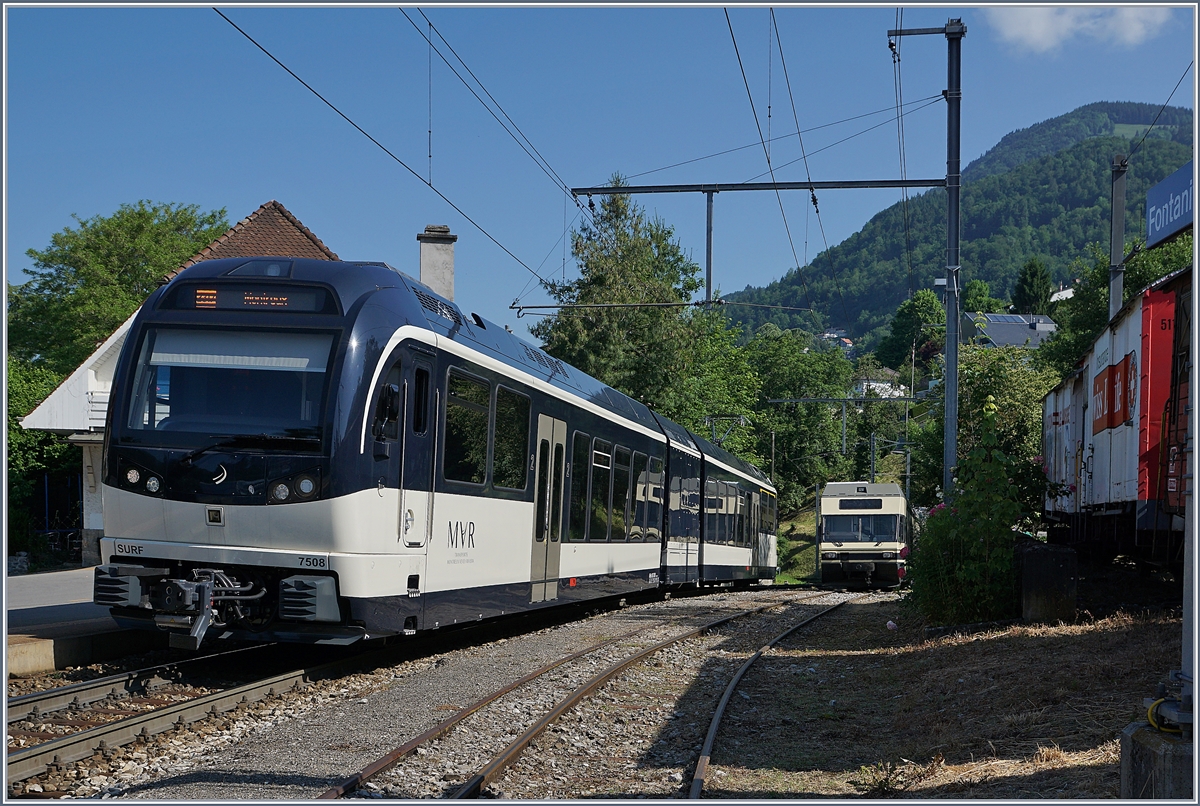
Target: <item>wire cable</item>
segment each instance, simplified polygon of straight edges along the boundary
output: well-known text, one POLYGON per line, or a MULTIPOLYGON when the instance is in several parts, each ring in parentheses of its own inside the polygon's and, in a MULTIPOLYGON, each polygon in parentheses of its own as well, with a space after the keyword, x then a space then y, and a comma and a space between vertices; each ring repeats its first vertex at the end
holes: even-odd
MULTIPOLYGON (((893 65, 898 145, 901 180, 907 180, 906 155, 904 132, 904 120, 901 112, 903 105, 903 95, 900 51, 902 34, 898 34, 895 41, 889 40, 888 44, 892 55, 893 65)), ((905 253, 909 285, 909 300, 914 296, 915 286, 912 264, 912 252, 908 203, 908 189, 901 187, 901 202, 906 248, 905 253)), ((897 9, 895 30, 903 31, 903 7, 897 9)))
POLYGON ((488 239, 545 285, 547 281, 518 257, 432 184, 421 177, 419 173, 392 152, 302 79, 269 51, 218 9, 213 7, 214 11, 279 66, 360 133, 432 191, 488 239))
MULTIPOLYGON (((632 179, 713 158, 759 146, 758 141, 750 144, 727 149, 718 152, 630 175, 627 179, 632 179)), ((893 111, 893 106, 820 125, 797 131, 791 132, 768 139, 768 143, 788 139, 799 134, 809 133, 883 113, 893 111)), ((942 96, 938 94, 908 102, 907 106, 934 100, 941 100, 942 96)))
MULTIPOLYGON (((847 326, 851 325, 851 320, 834 266, 818 205, 818 201, 815 191, 810 189, 810 196, 813 208, 816 214, 819 227, 825 247, 824 253, 830 266, 830 276, 833 281, 839 297, 847 326)), ((781 58, 781 64, 797 131, 799 131, 798 114, 782 47, 782 43, 772 7, 769 12, 776 34, 776 40, 781 58)), ((811 183, 812 179, 806 152, 803 145, 802 137, 798 134, 800 140, 802 159, 804 163, 807 180, 811 183)))
MULTIPOLYGON (((738 47, 727 7, 724 12, 738 62, 764 154, 771 177, 772 184, 776 182, 770 156, 755 107, 752 94, 749 87, 748 80, 738 47)), ((780 191, 776 185, 775 193, 789 243, 798 272, 801 277, 809 306, 811 310, 811 301, 808 297, 807 286, 803 279, 803 275, 799 265, 799 259, 790 230, 780 191)), ((820 325, 816 321, 816 312, 813 311, 814 323, 820 325)))
POLYGON ((461 57, 421 10, 417 9, 430 28, 446 46, 504 118, 504 121, 483 99, 435 45, 429 37, 408 14, 404 8, 398 8, 401 12, 419 34, 438 55, 460 81, 493 117, 517 144, 538 166, 557 187, 573 199, 576 205, 583 209, 582 203, 574 197, 568 185, 534 146, 477 77, 461 57))
POLYGON ((1146 139, 1164 110, 1188 73, 1192 68, 1194 64, 1194 60, 1189 63, 1175 87, 1156 115, 1150 126, 1141 139, 1132 151, 1127 159, 1131 159, 1134 154, 1138 151, 1146 139))

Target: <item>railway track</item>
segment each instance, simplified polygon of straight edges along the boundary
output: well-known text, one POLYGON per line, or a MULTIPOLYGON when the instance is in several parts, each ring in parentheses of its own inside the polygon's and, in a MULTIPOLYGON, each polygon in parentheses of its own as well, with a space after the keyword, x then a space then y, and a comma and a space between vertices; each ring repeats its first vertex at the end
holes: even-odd
MULTIPOLYGON (((219 739, 216 746, 228 746, 234 738, 221 738, 227 730, 239 737, 250 725, 268 725, 288 716, 339 702, 350 704, 352 710, 365 708, 363 694, 388 691, 400 681, 423 681, 433 669, 456 668, 459 650, 475 656, 500 652, 503 657, 521 658, 531 651, 542 658, 513 675, 500 674, 498 680, 528 677, 509 686, 509 690, 531 685, 550 685, 550 668, 526 675, 533 666, 558 657, 549 667, 563 667, 556 673, 562 678, 573 664, 577 666, 569 681, 554 680, 552 691, 558 692, 569 682, 573 688, 605 666, 672 638, 678 642, 684 633, 703 624, 712 630, 713 615, 724 614, 716 621, 726 621, 733 607, 764 611, 800 600, 785 586, 705 602, 708 597, 674 596, 625 609, 615 599, 608 607, 587 609, 584 620, 557 612, 553 618, 535 621, 533 634, 529 623, 485 624, 423 636, 415 640, 322 663, 275 669, 276 673, 220 686, 220 690, 171 698, 172 687, 196 680, 171 664, 12 699, 9 706, 14 717, 46 719, 51 716, 81 724, 70 726, 71 734, 42 739, 36 746, 12 748, 11 728, 7 788, 11 797, 53 797, 66 795, 119 794, 130 775, 138 776, 139 785, 168 793, 180 784, 154 783, 170 770, 169 778, 184 767, 169 759, 204 758, 203 766, 213 770, 212 756, 186 751, 189 745, 210 746, 209 736, 219 739), (138 711, 138 713, 106 713, 103 724, 87 724, 88 703, 105 711, 138 711), (544 636, 560 635, 557 645, 538 648, 544 636), (600 610, 612 610, 617 622, 608 622, 609 614, 599 616, 600 610), (171 746, 181 747, 183 756, 174 755, 171 746), (175 734, 168 731, 200 722, 175 734), (128 772, 129 768, 146 769, 146 774, 128 772), (659 627, 658 633, 645 626, 650 623, 659 627)), ((355 769, 373 756, 360 757, 349 764, 337 764, 336 753, 328 759, 321 757, 318 769, 306 769, 306 779, 333 783, 347 769, 355 769)), ((445 717, 438 710, 471 711, 455 705, 436 705, 436 700, 428 705, 432 719, 420 718, 412 730, 423 729, 425 746, 440 741, 429 728, 445 717)), ((408 705, 384 707, 384 714, 404 715, 378 721, 388 730, 406 730, 413 717, 408 705)), ((345 706, 339 706, 332 722, 317 722, 328 726, 330 751, 356 746, 361 740, 353 739, 349 745, 332 741, 345 706)), ((372 779, 396 762, 388 759, 368 770, 358 783, 370 791, 372 779)), ((285 753, 278 769, 283 776, 294 778, 296 758, 285 753)), ((251 667, 250 658, 263 649, 234 654, 241 666, 251 667)), ((215 797, 219 790, 185 793, 182 798, 215 797)), ((317 791, 288 790, 290 797, 312 797, 317 791)), ((313 753, 311 728, 305 728, 307 756, 313 753)), ((468 686, 478 698, 488 689, 484 686, 468 686)), ((352 735, 363 736, 362 730, 342 727, 352 735)), ((17 721, 18 731, 36 723, 17 721)), ((415 747, 409 751, 419 757, 424 750, 415 747)), ((512 724, 527 722, 513 714, 512 724)), ((458 723, 470 713, 456 713, 458 723)), ((375 747, 388 747, 386 740, 375 747)))
MULTIPOLYGON (((419 793, 405 789, 408 780, 441 776, 450 782, 440 793, 444 798, 465 799, 497 794, 486 791, 518 758, 553 725, 631 666, 650 660, 663 650, 717 629, 736 620, 772 610, 831 596, 828 592, 764 604, 707 621, 693 618, 688 626, 647 627, 628 632, 557 659, 469 705, 432 728, 404 743, 322 794, 320 799, 362 796, 415 797, 419 793), (456 730, 468 735, 478 728, 470 722, 522 722, 519 715, 512 719, 508 714, 520 708, 515 704, 505 704, 509 694, 533 688, 542 692, 543 711, 518 733, 516 726, 500 733, 510 739, 500 749, 491 749, 486 761, 457 762, 444 760, 438 744, 456 730), (396 767, 413 758, 421 759, 411 775, 396 775, 396 767), (468 763, 474 763, 473 772, 462 774, 468 763), (579 668, 565 672, 572 665, 579 668)), ((770 647, 789 634, 841 605, 846 599, 792 624, 744 664, 730 683, 714 717, 692 787, 697 798, 724 706, 747 668, 770 647)), ((467 748, 466 755, 480 756, 480 747, 467 748)))

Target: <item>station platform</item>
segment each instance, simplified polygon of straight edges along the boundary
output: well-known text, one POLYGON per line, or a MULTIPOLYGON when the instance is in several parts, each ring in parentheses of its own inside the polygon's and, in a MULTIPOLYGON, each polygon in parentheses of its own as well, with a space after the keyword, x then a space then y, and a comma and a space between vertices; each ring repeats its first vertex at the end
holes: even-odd
POLYGON ((6 577, 4 588, 7 622, 7 669, 9 675, 21 676, 98 662, 134 652, 145 651, 166 644, 157 633, 123 630, 113 621, 107 610, 92 603, 93 567, 6 577))

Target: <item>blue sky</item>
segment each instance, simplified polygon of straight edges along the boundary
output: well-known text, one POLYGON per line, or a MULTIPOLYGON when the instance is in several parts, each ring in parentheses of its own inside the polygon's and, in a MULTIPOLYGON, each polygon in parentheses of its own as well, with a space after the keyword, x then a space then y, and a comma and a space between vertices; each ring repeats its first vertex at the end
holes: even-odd
MULTIPOLYGON (((507 306, 518 296, 528 305, 547 302, 529 270, 559 279, 576 275, 563 232, 579 225, 576 208, 439 59, 411 23, 396 7, 300 8, 221 6, 228 17, 436 188, 529 267, 523 267, 408 171, 344 121, 209 8, 9 7, 5 7, 5 269, 10 282, 22 282, 26 249, 47 247, 52 232, 142 198, 227 209, 232 224, 272 198, 281 202, 343 258, 383 261, 416 275, 419 232, 428 224, 449 224, 456 235, 457 303, 523 333, 531 318, 517 320, 507 306)), ((428 18, 567 186, 599 185, 619 171, 636 184, 742 182, 763 175, 767 163, 722 8, 425 8, 428 18), (742 146, 751 148, 665 170, 656 169, 742 146)), ((1128 7, 968 8, 944 6, 904 9, 903 27, 941 27, 950 16, 964 19, 962 146, 963 167, 1009 132, 1102 99, 1163 104, 1195 54, 1195 7, 1128 7)), ((802 142, 810 153, 877 124, 882 126, 810 156, 807 169, 815 181, 899 177, 894 70, 885 32, 896 25, 898 8, 777 7, 779 41, 774 41, 768 8, 732 7, 729 14, 762 133, 776 137, 883 109, 889 112, 807 132, 802 142)), ((714 286, 726 292, 771 281, 825 245, 805 192, 783 194, 790 241, 774 193, 725 193, 715 199, 714 286)), ((920 36, 900 41, 902 94, 907 102, 939 95, 946 83, 946 42, 942 36, 920 36)), ((945 108, 939 101, 905 118, 905 155, 910 179, 945 175, 945 108)), ((838 191, 819 193, 824 236, 835 245, 900 197, 899 191, 838 191)), ((704 267, 705 203, 700 194, 640 196, 638 202, 671 224, 686 251, 704 267)), ((805 179, 795 136, 771 145, 778 180, 805 179)), ((1171 104, 1194 107, 1194 67, 1171 104)), ((416 6, 405 12, 429 31, 416 6)))

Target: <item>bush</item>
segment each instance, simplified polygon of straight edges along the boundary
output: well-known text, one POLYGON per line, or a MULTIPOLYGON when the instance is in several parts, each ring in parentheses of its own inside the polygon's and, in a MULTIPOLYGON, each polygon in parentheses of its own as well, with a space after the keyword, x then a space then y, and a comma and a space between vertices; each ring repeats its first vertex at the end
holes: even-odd
POLYGON ((965 624, 1015 617, 1019 609, 1014 561, 1015 527, 1022 519, 1021 485, 1016 482, 1017 464, 997 446, 995 398, 989 396, 985 404, 980 440, 957 469, 956 495, 949 505, 939 504, 931 510, 910 560, 912 602, 932 624, 965 624))

